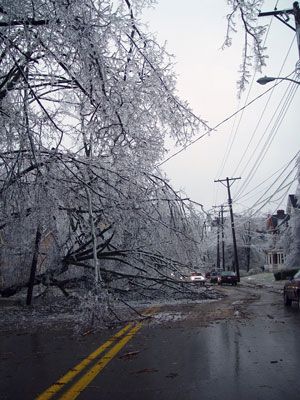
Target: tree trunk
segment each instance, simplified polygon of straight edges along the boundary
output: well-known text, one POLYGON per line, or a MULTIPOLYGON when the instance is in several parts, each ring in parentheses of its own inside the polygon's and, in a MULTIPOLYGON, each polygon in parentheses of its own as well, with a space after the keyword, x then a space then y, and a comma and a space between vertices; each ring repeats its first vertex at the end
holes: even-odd
POLYGON ((41 229, 39 225, 37 228, 35 242, 34 251, 32 261, 30 274, 27 293, 26 305, 31 305, 33 290, 37 265, 38 259, 40 240, 41 242, 41 229))

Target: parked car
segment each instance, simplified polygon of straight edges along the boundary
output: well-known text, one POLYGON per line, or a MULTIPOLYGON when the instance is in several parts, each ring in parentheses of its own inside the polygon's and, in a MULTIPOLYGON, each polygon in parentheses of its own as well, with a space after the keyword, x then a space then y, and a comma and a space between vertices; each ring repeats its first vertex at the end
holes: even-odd
POLYGON ((238 281, 238 278, 235 272, 231 271, 222 271, 220 275, 217 277, 217 281, 218 285, 220 285, 224 284, 224 283, 233 285, 237 285, 238 281))
POLYGON ((216 271, 211 271, 210 278, 210 283, 218 283, 218 277, 221 273, 223 271, 218 271, 214 270, 216 271))
POLYGON ((286 284, 285 282, 284 289, 284 302, 285 306, 291 306, 292 302, 293 301, 297 301, 299 305, 300 299, 300 269, 286 284))
POLYGON ((192 273, 190 277, 190 281, 194 283, 198 283, 204 285, 206 283, 207 279, 200 273, 195 272, 193 273, 192 273))
POLYGON ((205 274, 205 278, 208 279, 210 279, 211 275, 211 272, 209 271, 208 270, 205 274))

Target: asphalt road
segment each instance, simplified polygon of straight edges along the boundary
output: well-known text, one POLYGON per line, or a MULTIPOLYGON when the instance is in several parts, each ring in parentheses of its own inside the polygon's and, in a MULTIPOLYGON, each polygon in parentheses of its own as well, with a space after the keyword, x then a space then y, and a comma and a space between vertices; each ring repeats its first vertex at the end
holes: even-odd
POLYGON ((262 289, 236 288, 220 288, 229 295, 226 301, 195 307, 193 318, 182 322, 161 325, 153 324, 126 328, 113 341, 106 341, 118 331, 107 331, 99 334, 76 338, 65 332, 12 335, 0 334, 0 399, 11 400, 44 399, 79 399, 90 400, 107 399, 146 400, 155 399, 190 400, 198 399, 286 400, 299 398, 300 357, 300 311, 298 307, 284 308, 280 294, 262 289), (203 317, 207 313, 217 315, 217 310, 227 317, 212 321, 203 317), (103 344, 108 347, 103 351, 103 344))

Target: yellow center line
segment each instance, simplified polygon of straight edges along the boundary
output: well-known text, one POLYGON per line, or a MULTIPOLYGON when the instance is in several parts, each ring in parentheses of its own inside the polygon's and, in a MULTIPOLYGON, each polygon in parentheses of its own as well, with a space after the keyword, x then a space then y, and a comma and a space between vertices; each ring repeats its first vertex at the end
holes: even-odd
POLYGON ((128 334, 124 337, 111 349, 84 375, 63 395, 58 400, 73 400, 77 398, 80 394, 89 384, 104 368, 116 355, 132 338, 138 331, 142 327, 142 323, 138 323, 137 325, 130 330, 128 334))
POLYGON ((128 324, 122 329, 109 339, 86 358, 69 371, 55 383, 46 390, 35 399, 38 400, 46 400, 50 399, 77 375, 85 368, 98 356, 111 346, 114 341, 115 341, 125 334, 132 326, 132 324, 128 324))

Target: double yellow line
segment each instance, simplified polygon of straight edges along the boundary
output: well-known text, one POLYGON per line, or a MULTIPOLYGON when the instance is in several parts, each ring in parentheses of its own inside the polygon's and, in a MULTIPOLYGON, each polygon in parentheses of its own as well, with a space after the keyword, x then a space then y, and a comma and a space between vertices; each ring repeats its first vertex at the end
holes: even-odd
MULTIPOLYGON (((47 400, 52 398, 68 384, 101 354, 107 350, 113 343, 120 339, 105 355, 101 358, 58 399, 63 400, 75 400, 80 394, 101 371, 116 355, 133 337, 142 327, 142 323, 137 323, 136 325, 130 324, 127 325, 108 340, 68 372, 56 382, 37 397, 36 400, 47 400)), ((145 314, 151 315, 156 311, 153 308, 146 311, 145 314)))

